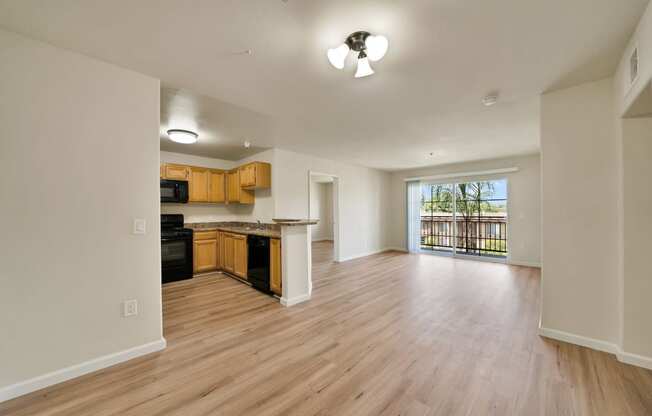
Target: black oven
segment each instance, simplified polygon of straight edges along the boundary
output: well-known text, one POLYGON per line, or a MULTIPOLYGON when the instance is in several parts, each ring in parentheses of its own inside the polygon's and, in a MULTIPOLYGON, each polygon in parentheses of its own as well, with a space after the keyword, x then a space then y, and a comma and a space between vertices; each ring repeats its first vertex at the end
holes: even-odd
POLYGON ((161 250, 162 272, 162 283, 165 283, 192 278, 193 274, 193 231, 190 229, 183 228, 184 219, 182 214, 163 214, 161 217, 161 250))
POLYGON ((188 203, 188 181, 182 181, 170 180, 160 179, 160 193, 161 203, 188 203))

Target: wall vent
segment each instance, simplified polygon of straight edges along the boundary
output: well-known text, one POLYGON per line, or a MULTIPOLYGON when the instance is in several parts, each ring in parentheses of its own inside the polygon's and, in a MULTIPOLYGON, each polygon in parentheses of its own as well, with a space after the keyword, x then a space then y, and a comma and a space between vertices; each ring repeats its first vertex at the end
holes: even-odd
POLYGON ((639 71, 639 64, 638 47, 635 47, 630 57, 630 85, 634 83, 637 80, 639 71))

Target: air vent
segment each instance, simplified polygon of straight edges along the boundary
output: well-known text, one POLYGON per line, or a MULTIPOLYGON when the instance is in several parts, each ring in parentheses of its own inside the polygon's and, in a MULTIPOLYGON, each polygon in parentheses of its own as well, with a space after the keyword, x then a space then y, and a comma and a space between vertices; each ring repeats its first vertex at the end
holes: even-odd
POLYGON ((634 83, 637 80, 639 71, 639 63, 638 48, 634 48, 634 49, 630 57, 630 85, 634 83))

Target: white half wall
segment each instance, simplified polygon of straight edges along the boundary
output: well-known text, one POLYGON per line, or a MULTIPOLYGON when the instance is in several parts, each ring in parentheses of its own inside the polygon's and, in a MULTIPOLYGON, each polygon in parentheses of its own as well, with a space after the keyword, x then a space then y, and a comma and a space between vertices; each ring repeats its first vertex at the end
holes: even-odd
POLYGON ((43 384, 20 384, 47 374, 63 377, 112 362, 117 352, 128 358, 163 346, 162 334, 159 209, 159 81, 149 77, 0 30, 0 121, 3 131, 0 143, 0 163, 5 171, 0 177, 4 223, 0 243, 0 399, 28 391, 43 384), (138 316, 122 318, 122 301, 138 299, 138 316), (132 235, 133 220, 137 218, 146 220, 146 235, 132 235), (82 368, 77 365, 90 362, 94 364, 82 368))
MULTIPOLYGON (((541 245, 540 186, 540 159, 538 155, 529 155, 508 158, 455 164, 402 171, 392 173, 392 197, 391 206, 392 218, 390 222, 392 239, 391 246, 401 248, 407 248, 406 219, 406 178, 484 171, 505 168, 518 167, 518 172, 495 175, 489 175, 473 178, 477 179, 491 179, 506 178, 508 182, 508 209, 509 219, 508 226, 509 252, 509 260, 516 264, 537 266, 541 264, 540 250, 541 245)), ((462 180, 469 180, 472 178, 458 178, 462 180)), ((452 176, 451 181, 457 179, 452 176)))
POLYGON ((620 266, 620 145, 617 137, 612 78, 542 95, 541 112, 542 178, 543 258, 542 281, 542 327, 614 344, 619 344, 620 266))

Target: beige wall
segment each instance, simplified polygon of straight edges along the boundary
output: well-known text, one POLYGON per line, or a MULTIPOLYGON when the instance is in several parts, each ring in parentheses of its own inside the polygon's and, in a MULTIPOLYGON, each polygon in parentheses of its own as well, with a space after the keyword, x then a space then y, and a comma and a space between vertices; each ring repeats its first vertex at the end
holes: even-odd
POLYGON ((389 239, 390 210, 386 208, 390 202, 390 174, 382 171, 296 153, 275 148, 275 153, 272 173, 275 207, 275 215, 280 218, 306 218, 309 212, 309 171, 339 176, 340 197, 340 254, 342 259, 364 255, 387 248, 389 239))
POLYGON ((332 197, 333 187, 332 183, 319 183, 312 180, 310 195, 310 217, 319 220, 318 224, 311 226, 311 235, 312 241, 331 240, 333 239, 332 197))
MULTIPOLYGON (((398 248, 406 248, 406 189, 405 178, 482 171, 513 167, 518 167, 518 172, 510 173, 494 176, 475 177, 477 179, 504 178, 508 179, 508 196, 509 226, 508 230, 510 261, 515 263, 533 265, 540 265, 541 222, 540 213, 540 163, 538 155, 529 155, 509 158, 472 162, 395 172, 392 175, 392 198, 391 245, 398 248)), ((460 180, 467 180, 471 178, 460 178, 460 180)))
POLYGON ((543 244, 542 249, 542 327, 612 343, 618 342, 619 334, 620 223, 619 218, 620 175, 619 144, 615 133, 616 129, 612 78, 542 95, 541 115, 543 244))
POLYGON ((158 168, 159 162, 159 82, 155 79, 0 30, 0 124, 2 128, 0 151, 3 226, 0 243, 0 388, 105 355, 162 340, 161 305, 158 168), (121 317, 122 301, 136 298, 139 302, 139 315, 128 318, 121 317), (147 234, 132 235, 134 217, 147 220, 147 234))
POLYGON ((627 352, 652 358, 652 269, 650 261, 650 254, 652 230, 652 119, 623 119, 623 144, 624 224, 624 256, 623 333, 622 348, 627 352))

